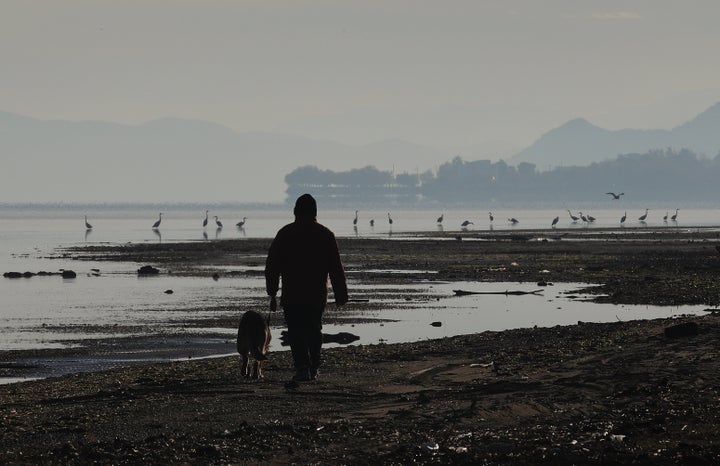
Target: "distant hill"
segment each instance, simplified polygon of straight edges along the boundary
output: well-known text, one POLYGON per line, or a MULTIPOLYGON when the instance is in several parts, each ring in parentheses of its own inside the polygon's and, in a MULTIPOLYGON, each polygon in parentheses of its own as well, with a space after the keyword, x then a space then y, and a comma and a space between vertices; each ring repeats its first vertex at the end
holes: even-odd
POLYGON ((313 165, 326 169, 343 170, 371 165, 384 170, 416 172, 431 169, 455 154, 401 141, 385 141, 359 147, 280 134, 254 132, 242 133, 211 122, 168 118, 152 121, 137 126, 94 121, 78 122, 40 120, 0 111, 0 158, 3 162, 0 174, 0 202, 44 202, 49 201, 88 202, 138 201, 142 202, 223 201, 252 202, 277 202, 285 199, 285 175, 300 166, 313 165))
POLYGON ((690 121, 670 130, 636 130, 628 129, 612 131, 598 127, 583 119, 572 120, 544 134, 534 144, 506 160, 511 166, 524 162, 534 163, 540 171, 544 171, 562 166, 586 166, 592 163, 615 158, 620 154, 643 153, 649 150, 671 148, 679 149, 686 148, 698 154, 713 158, 720 152, 720 103, 717 103, 690 121))

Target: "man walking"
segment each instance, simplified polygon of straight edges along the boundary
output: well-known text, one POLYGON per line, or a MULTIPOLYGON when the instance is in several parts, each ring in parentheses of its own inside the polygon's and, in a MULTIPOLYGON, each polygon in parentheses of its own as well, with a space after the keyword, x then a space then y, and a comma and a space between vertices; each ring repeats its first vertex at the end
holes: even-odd
POLYGON ((344 305, 348 299, 346 280, 335 237, 332 231, 317 222, 317 203, 310 194, 304 194, 297 199, 294 209, 295 221, 281 228, 270 246, 266 262, 265 274, 267 294, 271 297, 271 310, 277 309, 276 296, 282 278, 282 289, 281 304, 288 329, 288 335, 296 373, 292 379, 297 382, 316 380, 321 362, 322 330, 322 317, 327 301, 329 275, 337 305, 344 305))

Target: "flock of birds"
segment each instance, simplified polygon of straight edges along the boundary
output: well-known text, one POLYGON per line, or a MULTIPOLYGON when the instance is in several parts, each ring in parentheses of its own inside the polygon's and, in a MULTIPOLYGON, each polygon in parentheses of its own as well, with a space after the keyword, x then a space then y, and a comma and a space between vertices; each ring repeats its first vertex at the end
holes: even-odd
MULTIPOLYGON (((153 223, 152 228, 154 230, 158 230, 160 226, 162 221, 162 214, 164 213, 160 212, 157 220, 153 223)), ((205 217, 202 223, 203 228, 206 228, 209 222, 209 210, 206 210, 205 217)), ((244 217, 235 225, 240 229, 244 228, 245 222, 246 224, 247 217, 244 217)), ((214 216, 215 222, 218 229, 222 229, 223 225, 218 216, 214 216)), ((86 230, 92 230, 93 226, 88 222, 87 215, 85 215, 85 224, 86 230)))

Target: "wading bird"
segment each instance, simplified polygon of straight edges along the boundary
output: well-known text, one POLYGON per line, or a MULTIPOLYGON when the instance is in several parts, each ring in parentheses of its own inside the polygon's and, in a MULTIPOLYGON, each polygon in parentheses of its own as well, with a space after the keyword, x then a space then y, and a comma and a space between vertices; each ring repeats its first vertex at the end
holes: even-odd
POLYGON ((222 228, 223 226, 223 225, 219 219, 218 216, 214 216, 215 220, 215 222, 218 228, 222 228))
POLYGON ((613 192, 609 192, 605 193, 612 196, 613 200, 617 200, 620 199, 621 196, 625 194, 623 193, 616 194, 613 192))
POLYGON ((241 221, 240 221, 235 225, 239 228, 243 228, 246 221, 246 217, 243 217, 241 221))
POLYGON ((87 220, 87 216, 85 214, 85 225, 87 230, 89 230, 93 228, 91 224, 89 224, 87 220))
POLYGON ((666 224, 667 223, 668 217, 668 213, 667 210, 665 216, 663 216, 663 220, 666 224))
POLYGON ((559 216, 557 216, 552 220, 551 227, 554 228, 559 221, 559 216))
POLYGON ((393 223, 393 219, 391 217, 389 211, 388 214, 388 221, 391 226, 393 223))
POLYGON ((374 227, 374 219, 370 219, 369 223, 371 227, 374 227))
POLYGON ((638 219, 639 221, 644 223, 647 218, 649 209, 646 209, 645 214, 641 215, 638 219))
POLYGON ((491 213, 493 212, 489 212, 489 218, 490 222, 493 222, 494 218, 493 214, 491 213))
POLYGON ((578 217, 573 215, 570 210, 567 210, 567 211, 573 222, 574 223, 576 223, 579 219, 578 217))
POLYGON ((208 216, 209 210, 206 210, 206 215, 202 225, 204 226, 202 227, 206 227, 208 223, 208 216))
POLYGON ((158 220, 153 224, 152 228, 155 229, 159 228, 160 225, 162 220, 162 215, 163 215, 160 211, 158 220))

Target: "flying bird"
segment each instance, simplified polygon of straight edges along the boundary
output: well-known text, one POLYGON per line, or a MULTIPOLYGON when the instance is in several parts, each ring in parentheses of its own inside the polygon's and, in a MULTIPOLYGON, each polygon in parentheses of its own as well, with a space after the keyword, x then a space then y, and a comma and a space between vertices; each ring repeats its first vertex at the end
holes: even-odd
POLYGON ((371 227, 374 227, 374 219, 370 219, 369 223, 371 227))
POLYGON ((152 228, 155 229, 159 228, 159 227, 161 223, 163 213, 159 213, 159 217, 157 221, 153 224, 152 228))
POLYGON ((494 218, 493 214, 491 213, 493 212, 489 212, 489 218, 490 222, 493 222, 494 218))
POLYGON ((89 224, 87 220, 87 216, 85 214, 85 225, 87 230, 89 230, 93 228, 91 224, 89 224))
POLYGON ((612 196, 613 200, 617 200, 626 193, 622 192, 624 193, 615 194, 614 192, 607 192, 606 194, 612 196))
POLYGON ((665 216, 663 216, 663 220, 666 224, 667 223, 668 217, 668 213, 667 210, 665 216))
POLYGON ((241 221, 240 221, 235 225, 239 228, 243 228, 246 221, 246 217, 243 217, 241 221))
POLYGON ((671 216, 671 219, 674 223, 677 219, 677 217, 679 209, 676 209, 676 210, 675 214, 671 216))

